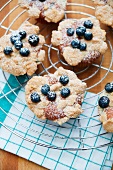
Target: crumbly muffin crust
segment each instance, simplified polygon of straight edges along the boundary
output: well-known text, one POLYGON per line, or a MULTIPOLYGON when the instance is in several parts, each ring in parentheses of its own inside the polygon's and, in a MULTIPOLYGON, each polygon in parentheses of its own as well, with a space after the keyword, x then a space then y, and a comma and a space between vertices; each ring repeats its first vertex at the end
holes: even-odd
POLYGON ((81 104, 83 100, 84 94, 86 87, 86 83, 84 83, 80 80, 77 77, 74 72, 70 71, 71 70, 66 70, 61 67, 53 74, 41 76, 34 76, 27 84, 25 88, 26 101, 29 108, 35 113, 38 118, 44 119, 48 119, 53 121, 56 122, 61 125, 67 121, 71 118, 76 118, 82 111, 81 104), (55 92, 56 93, 56 97, 55 101, 49 101, 47 98, 47 96, 44 96, 41 92, 41 88, 44 84, 48 84, 50 86, 50 90, 55 92), (41 100, 39 103, 33 103, 31 100, 31 95, 33 92, 37 92, 40 96, 41 100), (69 88, 71 92, 69 96, 66 98, 61 97, 60 91, 65 87, 66 88, 67 87, 69 88), (66 75, 69 77, 69 81, 67 85, 63 86, 59 81, 60 76, 63 76, 61 75, 66 75))
POLYGON ((94 0, 94 2, 97 6, 96 9, 95 14, 97 18, 98 19, 104 24, 105 24, 112 27, 113 29, 113 0, 94 0))
POLYGON ((103 107, 102 109, 99 105, 98 107, 98 111, 100 116, 100 121, 102 122, 104 129, 108 132, 113 132, 113 92, 111 93, 109 93, 104 90, 100 96, 100 97, 103 96, 107 96, 109 98, 110 102, 108 107, 103 109, 103 107))
POLYGON ((31 24, 27 21, 18 29, 18 30, 11 33, 0 38, 0 67, 5 71, 16 76, 23 75, 27 73, 27 74, 31 76, 37 69, 37 65, 41 64, 39 63, 43 61, 44 61, 45 53, 45 52, 42 48, 45 41, 44 37, 42 35, 38 35, 39 39, 39 41, 38 45, 34 47, 30 45, 28 41, 28 37, 33 34, 35 34, 37 35, 39 31, 39 27, 31 24), (19 30, 23 30, 26 31, 27 37, 22 40, 24 49, 25 48, 28 48, 30 52, 29 56, 25 57, 21 56, 19 52, 20 51, 16 49, 12 43, 11 44, 10 37, 14 34, 15 34, 19 32, 19 30), (5 55, 4 53, 4 49, 7 45, 8 46, 12 47, 13 51, 10 55, 5 55))
POLYGON ((54 22, 56 23, 61 20, 64 16, 67 0, 46 0, 43 2, 38 1, 40 0, 19 0, 18 3, 19 3, 21 7, 29 9, 28 10, 29 17, 32 17, 37 19, 39 18, 43 18, 48 22, 54 22))
POLYGON ((106 32, 100 28, 100 25, 98 20, 94 18, 83 18, 81 19, 77 19, 75 20, 71 19, 67 19, 61 22, 60 23, 58 27, 58 31, 53 31, 52 33, 52 37, 51 41, 54 46, 58 46, 62 55, 69 65, 75 66, 81 63, 85 63, 89 65, 91 63, 102 54, 104 54, 105 53, 107 49, 107 45, 106 42, 104 42, 106 39, 106 32), (89 41, 87 40, 83 37, 78 37, 75 31, 73 36, 67 36, 67 32, 66 34, 68 28, 72 28, 76 30, 78 27, 83 26, 84 22, 88 20, 90 20, 93 24, 93 28, 91 29, 86 29, 87 31, 92 33, 93 35, 93 36, 92 40, 89 41), (84 51, 80 51, 80 49, 76 48, 72 48, 71 43, 73 39, 74 39, 77 38, 83 43, 85 42, 87 45, 87 49, 84 51))

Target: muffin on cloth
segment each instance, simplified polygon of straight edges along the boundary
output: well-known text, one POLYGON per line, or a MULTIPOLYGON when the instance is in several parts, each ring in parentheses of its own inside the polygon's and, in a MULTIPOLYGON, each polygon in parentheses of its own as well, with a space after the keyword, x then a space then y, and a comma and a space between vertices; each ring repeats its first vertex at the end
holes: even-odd
POLYGON ((78 79, 75 73, 69 70, 67 70, 61 67, 59 67, 57 71, 53 74, 50 74, 42 76, 35 76, 30 79, 27 84, 25 88, 25 95, 27 104, 31 111, 34 112, 37 117, 41 119, 46 119, 51 120, 58 123, 60 125, 61 125, 66 122, 71 118, 75 118, 80 114, 83 112, 81 106, 83 100, 84 94, 86 87, 86 83, 85 83, 78 79))
POLYGON ((48 22, 52 22, 56 23, 60 21, 62 19, 63 19, 65 12, 67 1, 68 0, 19 0, 18 3, 19 3, 21 7, 28 9, 28 12, 30 19, 31 17, 36 19, 40 18, 43 19, 48 22))
POLYGON ((97 6, 96 5, 95 15, 101 22, 102 23, 106 25, 111 26, 113 29, 113 0, 94 0, 94 2, 97 6))
POLYGON ((98 103, 99 104, 98 109, 100 117, 100 120, 103 124, 104 129, 108 132, 113 132, 113 82, 109 83, 108 82, 105 86, 105 88, 101 95, 100 96, 98 103))
POLYGON ((101 55, 105 53, 107 49, 107 45, 106 42, 104 42, 106 39, 106 32, 100 28, 100 25, 98 20, 94 18, 84 18, 80 19, 67 19, 59 23, 58 30, 57 32, 56 30, 52 32, 52 36, 51 41, 54 46, 58 46, 59 50, 60 50, 61 54, 69 65, 74 66, 81 65, 85 66, 89 65, 95 61, 95 59, 99 58, 101 55))
POLYGON ((4 35, 4 36, 0 38, 0 67, 5 71, 16 76, 27 74, 31 76, 37 69, 37 65, 38 65, 43 61, 44 61, 45 56, 45 52, 42 48, 44 43, 45 43, 45 37, 39 34, 38 36, 39 31, 39 27, 31 24, 27 21, 17 30, 12 32, 7 35, 4 35))

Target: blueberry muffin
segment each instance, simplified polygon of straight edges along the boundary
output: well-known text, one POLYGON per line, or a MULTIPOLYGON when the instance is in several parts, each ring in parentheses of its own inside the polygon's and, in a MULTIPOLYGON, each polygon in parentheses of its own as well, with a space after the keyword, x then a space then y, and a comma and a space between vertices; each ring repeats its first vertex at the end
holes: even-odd
POLYGON ((67 19, 61 22, 60 23, 58 27, 58 31, 53 31, 52 33, 52 37, 51 41, 54 46, 58 46, 59 49, 64 58, 68 64, 74 66, 78 65, 82 65, 86 66, 90 64, 96 59, 106 52, 107 48, 107 46, 106 42, 104 42, 106 39, 106 32, 100 28, 100 25, 98 20, 94 18, 84 18, 80 19, 67 19))
POLYGON ((100 120, 103 124, 104 129, 108 132, 113 132, 113 82, 109 83, 108 82, 105 86, 105 89, 104 90, 100 96, 99 101, 98 100, 99 105, 98 110, 99 110, 100 120))
POLYGON ((16 76, 27 74, 31 76, 37 69, 37 65, 39 65, 43 60, 44 62, 45 52, 42 48, 45 41, 44 37, 42 35, 38 35, 39 29, 39 27, 31 24, 27 21, 16 31, 14 31, 0 38, 0 67, 5 71, 16 76))
POLYGON ((34 19, 42 18, 46 21, 48 22, 52 22, 56 23, 62 19, 63 19, 66 7, 67 0, 19 0, 18 3, 19 3, 21 7, 29 9, 28 10, 29 17, 36 18, 34 19))
POLYGON ((38 118, 51 120, 58 123, 60 126, 71 118, 76 118, 82 111, 81 105, 83 100, 84 94, 86 87, 86 83, 85 83, 78 79, 74 72, 64 69, 61 66, 54 74, 44 75, 43 77, 41 76, 34 76, 34 77, 30 79, 25 88, 26 101, 28 106, 35 114, 38 118))
POLYGON ((95 16, 96 14, 97 19, 99 19, 102 23, 112 27, 113 29, 113 0, 94 0, 94 2, 97 6, 96 7, 95 16))

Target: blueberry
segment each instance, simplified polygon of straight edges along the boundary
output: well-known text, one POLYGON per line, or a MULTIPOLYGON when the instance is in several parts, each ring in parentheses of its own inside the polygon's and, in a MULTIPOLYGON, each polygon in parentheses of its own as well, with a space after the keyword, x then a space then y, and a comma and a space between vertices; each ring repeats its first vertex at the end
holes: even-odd
POLYGON ((21 48, 20 51, 19 51, 22 56, 27 57, 30 53, 30 52, 28 48, 21 48))
POLYGON ((17 40, 14 44, 15 48, 18 50, 19 50, 23 47, 23 43, 19 40, 17 40))
POLYGON ((38 0, 41 2, 47 1, 45 0, 38 0))
POLYGON ((105 89, 108 93, 112 93, 113 91, 113 83, 108 83, 105 85, 105 89))
POLYGON ((84 37, 86 40, 91 40, 93 38, 93 34, 90 32, 85 32, 84 37))
POLYGON ((101 108, 105 108, 109 106, 110 101, 108 97, 107 96, 103 96, 99 99, 98 103, 101 108))
POLYGON ((76 34, 79 36, 84 36, 85 32, 86 32, 86 28, 83 26, 79 27, 76 29, 76 34))
POLYGON ((84 43, 80 43, 80 49, 81 51, 85 51, 87 47, 87 44, 83 42, 84 43))
POLYGON ((22 30, 20 31, 19 32, 19 33, 21 37, 21 39, 24 39, 26 36, 26 32, 22 30))
POLYGON ((60 83, 64 85, 68 84, 69 80, 69 77, 65 75, 62 75, 59 80, 60 83))
POLYGON ((7 46, 7 47, 4 48, 4 54, 6 55, 10 55, 13 51, 12 47, 7 46))
POLYGON ((49 91, 47 95, 48 100, 51 101, 55 101, 56 97, 56 93, 52 91, 49 91))
POLYGON ((41 89, 42 94, 44 94, 46 96, 50 90, 50 86, 46 84, 42 86, 41 89))
POLYGON ((67 35, 69 36, 73 36, 74 34, 74 29, 73 28, 69 28, 68 30, 67 28, 67 35))
POLYGON ((31 97, 31 101, 35 103, 37 103, 41 101, 39 94, 37 92, 33 92, 30 97, 31 97))
POLYGON ((84 26, 87 28, 91 29, 93 26, 93 24, 91 20, 87 20, 84 22, 84 26))
POLYGON ((11 43, 14 44, 16 41, 21 40, 21 36, 18 34, 13 34, 10 38, 11 43))
POLYGON ((61 96, 64 98, 68 97, 70 94, 70 89, 68 88, 63 88, 61 91, 61 96))
POLYGON ((80 41, 77 39, 76 39, 71 42, 71 46, 74 48, 78 48, 79 50, 80 46, 80 41))
POLYGON ((37 35, 33 34, 34 35, 30 35, 28 40, 31 46, 37 46, 39 42, 39 37, 37 35))

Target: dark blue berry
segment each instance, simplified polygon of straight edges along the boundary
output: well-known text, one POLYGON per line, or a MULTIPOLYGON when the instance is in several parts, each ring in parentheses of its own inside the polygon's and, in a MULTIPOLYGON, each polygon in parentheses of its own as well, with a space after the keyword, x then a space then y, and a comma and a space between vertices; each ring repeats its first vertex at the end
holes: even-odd
POLYGON ((93 34, 90 32, 85 32, 84 37, 86 40, 91 40, 93 38, 93 34))
POLYGON ((14 44, 16 41, 21 40, 21 36, 18 34, 13 34, 10 38, 11 43, 14 44))
POLYGON ((23 47, 23 43, 19 40, 17 40, 14 44, 15 48, 18 50, 19 50, 23 47))
POLYGON ((7 46, 7 47, 4 48, 4 54, 6 55, 10 55, 13 51, 12 47, 7 46))
POLYGON ((64 85, 68 84, 69 80, 69 77, 65 75, 62 75, 59 80, 60 83, 64 85))
POLYGON ((47 1, 45 0, 38 0, 41 2, 47 1))
POLYGON ((39 37, 37 35, 33 34, 34 35, 30 35, 28 40, 31 46, 37 46, 39 42, 39 37))
POLYGON ((79 50, 80 46, 80 41, 77 39, 76 39, 71 42, 71 46, 74 48, 78 48, 79 50))
POLYGON ((47 95, 48 100, 51 101, 55 101, 56 97, 56 93, 52 91, 49 91, 47 95))
POLYGON ((76 34, 79 36, 84 36, 85 32, 86 32, 86 28, 83 26, 79 27, 76 29, 76 34))
POLYGON ((21 39, 24 39, 26 36, 26 32, 22 30, 20 31, 19 32, 19 33, 21 37, 21 39))
POLYGON ((108 93, 112 93, 113 91, 113 83, 108 83, 105 85, 105 89, 108 93))
POLYGON ((46 96, 50 90, 50 86, 46 84, 42 86, 41 89, 42 94, 44 94, 46 96))
POLYGON ((20 52, 20 53, 23 57, 27 57, 30 53, 29 49, 27 48, 21 48, 19 52, 20 52))
POLYGON ((67 28, 67 35, 69 36, 73 36, 74 34, 74 29, 73 28, 69 28, 68 30, 67 28))
POLYGON ((99 99, 99 103, 98 101, 100 107, 103 108, 105 108, 109 106, 110 101, 108 97, 107 96, 103 96, 99 99))
POLYGON ((91 29, 93 26, 93 24, 91 20, 88 20, 84 22, 84 26, 87 28, 91 29))
POLYGON ((68 97, 70 94, 70 89, 68 88, 63 88, 61 91, 61 96, 64 98, 68 97))
POLYGON ((85 51, 87 47, 87 44, 83 42, 84 43, 80 43, 80 49, 81 51, 85 51))
POLYGON ((37 103, 41 101, 39 94, 35 92, 34 91, 31 95, 31 101, 35 103, 37 103))

